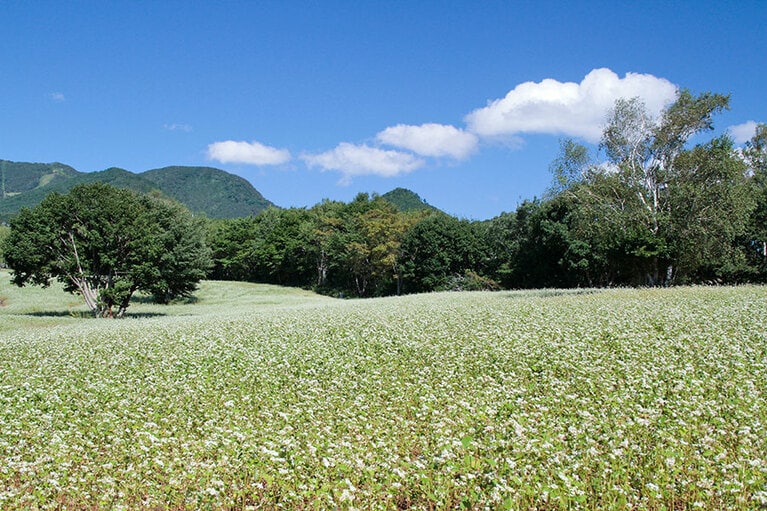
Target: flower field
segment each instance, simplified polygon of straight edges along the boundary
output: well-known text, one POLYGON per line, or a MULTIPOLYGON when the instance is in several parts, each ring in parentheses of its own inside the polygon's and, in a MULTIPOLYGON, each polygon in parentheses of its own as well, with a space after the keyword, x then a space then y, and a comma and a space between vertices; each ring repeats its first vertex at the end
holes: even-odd
POLYGON ((267 286, 206 281, 196 302, 163 307, 140 303, 130 308, 124 321, 81 318, 73 297, 56 290, 11 290, 6 273, 0 276, 0 412, 0 509, 546 509, 756 509, 767 507, 767 287, 552 292, 445 293, 360 301, 338 300, 267 286), (34 302, 23 299, 29 292, 38 294, 34 302))

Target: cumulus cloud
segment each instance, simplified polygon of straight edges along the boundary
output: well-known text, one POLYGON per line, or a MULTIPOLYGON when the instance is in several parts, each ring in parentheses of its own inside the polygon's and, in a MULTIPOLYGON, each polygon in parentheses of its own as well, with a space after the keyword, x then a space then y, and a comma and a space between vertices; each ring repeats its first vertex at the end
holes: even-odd
POLYGON ((422 156, 439 157, 450 157, 456 159, 464 159, 477 149, 478 141, 477 136, 450 125, 429 123, 418 126, 401 124, 387 128, 377 134, 376 139, 381 143, 410 150, 422 156))
POLYGON ((208 158, 223 163, 242 163, 256 165, 277 165, 285 163, 292 159, 289 151, 285 149, 279 149, 262 144, 258 142, 232 141, 228 141, 216 142, 209 145, 207 151, 208 158))
POLYGON ((553 79, 546 79, 540 82, 526 82, 518 85, 503 98, 490 101, 486 107, 480 108, 468 114, 465 119, 471 132, 487 137, 499 137, 529 133, 545 133, 579 137, 591 142, 599 142, 606 117, 616 99, 638 97, 642 99, 651 115, 656 116, 677 96, 677 87, 667 80, 648 74, 627 73, 623 79, 608 68, 591 70, 580 83, 558 81, 553 79))
POLYGON ((410 172, 422 166, 425 162, 411 154, 392 150, 385 150, 365 145, 357 145, 349 143, 341 143, 335 149, 318 154, 307 154, 300 157, 311 167, 317 166, 324 170, 332 170, 341 172, 344 176, 343 182, 348 184, 353 176, 370 175, 376 175, 384 177, 392 177, 404 173, 410 172))
POLYGON ((733 138, 734 142, 738 144, 744 144, 754 136, 756 132, 757 123, 753 119, 742 124, 731 126, 727 130, 733 138))

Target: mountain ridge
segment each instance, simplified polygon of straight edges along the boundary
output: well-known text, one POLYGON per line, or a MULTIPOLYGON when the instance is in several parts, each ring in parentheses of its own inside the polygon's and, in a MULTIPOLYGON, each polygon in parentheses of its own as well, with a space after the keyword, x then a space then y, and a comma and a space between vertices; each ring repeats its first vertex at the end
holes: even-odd
MULTIPOLYGON (((213 219, 236 218, 253 216, 268 208, 277 206, 266 198, 245 178, 217 168, 202 166, 169 166, 152 169, 137 173, 115 167, 95 172, 81 172, 68 165, 58 162, 44 163, 15 162, 0 159, 0 223, 7 222, 24 207, 31 208, 38 204, 50 193, 55 192, 64 194, 76 185, 100 182, 142 193, 158 192, 183 204, 195 214, 201 214, 213 219)), ((428 209, 438 211, 413 191, 399 187, 381 195, 400 211, 405 212, 428 209)))
POLYGON ((160 168, 138 173, 115 167, 95 172, 82 172, 62 163, 31 163, 0 160, 0 221, 6 222, 24 207, 33 207, 39 203, 51 192, 66 193, 76 185, 100 182, 142 193, 158 192, 182 203, 194 213, 206 215, 211 218, 232 218, 254 215, 273 205, 245 179, 220 169, 209 167, 186 167, 176 166, 160 168))

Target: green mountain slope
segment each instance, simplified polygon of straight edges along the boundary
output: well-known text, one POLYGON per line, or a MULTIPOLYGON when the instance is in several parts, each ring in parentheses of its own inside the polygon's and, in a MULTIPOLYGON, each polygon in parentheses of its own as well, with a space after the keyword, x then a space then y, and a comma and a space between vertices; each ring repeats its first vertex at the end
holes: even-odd
POLYGON ((386 200, 398 208, 402 212, 407 212, 423 210, 436 210, 438 209, 430 205, 417 194, 410 190, 403 188, 395 188, 395 189, 382 195, 382 198, 386 200))
POLYGON ((13 162, 5 160, 0 160, 0 199, 4 199, 39 188, 67 180, 81 174, 71 167, 57 162, 48 164, 38 163, 13 162))
POLYGON ((0 221, 7 221, 24 207, 31 208, 38 204, 51 192, 66 193, 76 185, 98 182, 109 184, 116 187, 130 189, 142 193, 148 193, 157 188, 153 183, 123 169, 111 168, 100 172, 84 173, 77 172, 69 177, 51 180, 51 182, 24 192, 18 193, 0 200, 0 221))
POLYGON ((231 218, 244 217, 257 214, 273 204, 265 198, 244 178, 210 167, 190 167, 173 166, 147 171, 138 175, 154 184, 157 188, 170 197, 184 204, 193 212, 205 214, 212 218, 231 218))
POLYGON ((254 215, 272 205, 245 179, 215 168, 203 167, 167 167, 136 174, 123 169, 113 168, 98 172, 81 173, 69 166, 58 163, 49 164, 14 162, 0 160, 0 222, 6 222, 24 207, 33 207, 42 201, 51 192, 66 193, 76 185, 100 182, 142 193, 157 191, 182 203, 194 212, 213 218, 233 218, 254 215))

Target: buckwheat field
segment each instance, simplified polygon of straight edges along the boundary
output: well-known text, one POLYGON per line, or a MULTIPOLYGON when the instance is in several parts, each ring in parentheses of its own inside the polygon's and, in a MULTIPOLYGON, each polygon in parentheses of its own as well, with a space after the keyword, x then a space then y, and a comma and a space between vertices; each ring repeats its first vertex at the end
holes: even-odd
POLYGON ((331 299, 296 290, 248 284, 204 282, 194 302, 163 307, 142 302, 130 307, 127 320, 90 320, 76 298, 53 289, 12 289, 7 272, 0 277, 0 509, 149 509, 160 510, 225 509, 628 509, 670 510, 767 508, 767 287, 471 293, 443 293, 361 301, 331 299))

